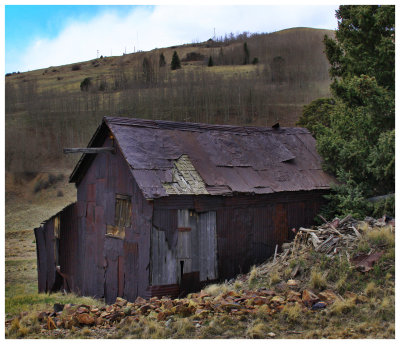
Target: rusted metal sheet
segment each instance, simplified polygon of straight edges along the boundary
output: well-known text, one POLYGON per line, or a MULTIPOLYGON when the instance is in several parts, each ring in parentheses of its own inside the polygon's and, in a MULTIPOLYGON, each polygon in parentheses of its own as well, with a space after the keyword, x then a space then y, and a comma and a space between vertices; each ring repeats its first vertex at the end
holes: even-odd
POLYGON ((199 279, 201 281, 207 281, 214 280, 218 277, 217 268, 217 244, 216 221, 216 211, 210 211, 208 212, 204 212, 199 214, 198 223, 198 232, 199 254, 199 268, 200 272, 199 279))
POLYGON ((36 243, 37 261, 38 283, 38 292, 47 292, 47 258, 46 251, 45 234, 44 229, 42 226, 34 229, 36 243))
POLYGON ((104 255, 106 263, 105 270, 104 290, 105 302, 109 303, 113 302, 116 298, 120 289, 119 284, 119 270, 118 263, 120 258, 119 257, 123 256, 123 242, 121 239, 109 237, 105 237, 104 255))
MULTIPOLYGON (((277 129, 252 127, 243 127, 157 121, 112 117, 105 117, 101 129, 92 140, 92 145, 99 143, 105 132, 109 129, 115 137, 122 154, 145 198, 153 199, 167 196, 170 179, 173 174, 175 164, 183 155, 187 157, 206 186, 207 192, 217 195, 240 193, 265 194, 276 192, 312 190, 329 188, 334 179, 322 171, 320 159, 315 149, 315 141, 307 130, 300 128, 281 128, 277 129)), ((71 176, 70 181, 78 182, 94 159, 88 155, 84 155, 71 176)), ((197 194, 196 188, 182 189, 186 193, 190 192, 197 194)))
POLYGON ((129 300, 134 300, 138 295, 139 278, 144 277, 139 275, 139 256, 138 243, 131 243, 124 241, 123 246, 124 268, 124 279, 125 283, 124 288, 124 297, 129 300))
POLYGON ((60 231, 59 254, 59 260, 60 270, 64 277, 64 290, 76 292, 79 288, 79 284, 77 279, 80 272, 80 259, 78 249, 78 227, 77 218, 78 220, 77 211, 77 203, 73 203, 67 207, 61 212, 59 213, 60 221, 60 231))
POLYGON ((177 284, 172 284, 168 285, 164 285, 148 286, 146 290, 142 295, 146 298, 150 298, 156 296, 160 298, 163 296, 169 296, 173 298, 177 298, 180 293, 179 285, 177 284))
POLYGON ((362 254, 355 257, 351 260, 351 263, 355 265, 356 268, 363 272, 367 272, 371 270, 376 262, 378 261, 385 252, 383 251, 380 251, 369 254, 362 254))
POLYGON ((54 236, 54 217, 53 217, 43 225, 44 229, 45 240, 46 246, 47 268, 46 285, 46 291, 54 291, 54 285, 56 281, 56 271, 55 256, 54 245, 55 241, 54 236))

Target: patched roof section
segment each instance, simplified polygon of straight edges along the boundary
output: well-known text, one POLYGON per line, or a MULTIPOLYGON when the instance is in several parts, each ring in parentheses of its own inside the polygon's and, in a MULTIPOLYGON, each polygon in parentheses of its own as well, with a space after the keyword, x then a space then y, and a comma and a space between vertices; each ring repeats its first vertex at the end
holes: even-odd
MULTIPOLYGON (((305 128, 273 128, 202 124, 112 117, 104 117, 102 125, 88 146, 95 147, 102 144, 100 139, 106 130, 110 130, 115 138, 116 145, 120 150, 145 198, 152 199, 174 195, 200 194, 221 195, 232 195, 236 193, 261 194, 290 191, 306 191, 328 189, 336 180, 322 170, 321 159, 316 151, 315 140, 305 128)), ((91 163, 91 156, 83 155, 70 178, 71 182, 78 182, 91 163)))
POLYGON ((166 191, 168 195, 177 195, 181 194, 192 195, 200 195, 209 194, 206 189, 206 186, 200 175, 198 173, 191 162, 188 156, 184 154, 178 160, 174 161, 174 166, 172 170, 172 182, 163 183, 163 186, 166 191))

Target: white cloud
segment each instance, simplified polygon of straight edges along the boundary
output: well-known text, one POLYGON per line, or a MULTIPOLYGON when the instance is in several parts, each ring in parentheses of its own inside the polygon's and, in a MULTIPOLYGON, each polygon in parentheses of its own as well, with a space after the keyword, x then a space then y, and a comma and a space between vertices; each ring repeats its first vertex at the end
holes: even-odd
POLYGON ((152 9, 148 7, 136 7, 122 16, 116 12, 103 13, 87 22, 70 21, 64 30, 54 39, 37 39, 22 53, 14 59, 13 66, 7 69, 24 71, 94 59, 98 49, 100 55, 121 55, 125 50, 129 53, 138 50, 150 50, 156 47, 164 47, 196 41, 203 41, 213 36, 214 28, 218 37, 230 32, 237 33, 245 31, 252 32, 271 32, 287 28, 301 26, 332 29, 336 28, 336 20, 334 16, 334 11, 338 6, 158 6, 152 9))

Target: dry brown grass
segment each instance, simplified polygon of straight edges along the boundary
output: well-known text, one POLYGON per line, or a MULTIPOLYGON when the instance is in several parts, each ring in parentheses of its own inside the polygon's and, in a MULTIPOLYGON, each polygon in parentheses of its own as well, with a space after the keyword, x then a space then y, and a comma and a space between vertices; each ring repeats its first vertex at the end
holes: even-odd
POLYGON ((370 231, 369 230, 366 234, 367 239, 376 245, 386 245, 392 248, 395 244, 395 238, 394 234, 393 229, 390 225, 382 228, 375 228, 370 231))
POLYGON ((269 326, 264 322, 262 322, 258 320, 257 319, 254 323, 250 324, 251 325, 247 328, 246 335, 247 337, 253 339, 257 339, 266 338, 267 334, 270 330, 269 326))
POLYGON ((310 283, 311 287, 316 289, 321 290, 325 289, 327 287, 327 283, 326 278, 323 273, 316 268, 315 268, 311 270, 310 283))

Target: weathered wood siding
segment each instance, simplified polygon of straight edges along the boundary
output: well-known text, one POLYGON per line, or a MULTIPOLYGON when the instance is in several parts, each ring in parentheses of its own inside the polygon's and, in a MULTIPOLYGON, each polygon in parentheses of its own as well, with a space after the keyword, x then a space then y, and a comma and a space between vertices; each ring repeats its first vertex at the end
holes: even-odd
POLYGON ((154 210, 153 224, 151 240, 151 273, 152 277, 151 284, 154 286, 159 286, 175 284, 179 286, 180 293, 187 292, 200 286, 200 282, 215 279, 217 278, 216 263, 216 216, 215 212, 198 213, 192 210, 187 209, 173 210, 164 210, 154 210))
POLYGON ((280 247, 282 243, 291 239, 293 234, 289 229, 311 225, 324 201, 322 196, 325 192, 313 191, 311 192, 294 192, 276 193, 269 195, 253 195, 228 197, 216 196, 171 196, 165 199, 159 199, 154 202, 154 210, 158 223, 167 223, 170 216, 177 217, 176 233, 171 225, 168 231, 171 238, 182 233, 182 244, 177 240, 178 248, 187 255, 181 246, 185 244, 183 239, 189 232, 179 232, 179 227, 191 227, 195 235, 189 239, 192 244, 190 254, 186 257, 178 257, 178 249, 170 248, 164 236, 154 233, 158 230, 153 227, 152 244, 152 285, 172 283, 180 283, 179 274, 180 270, 179 261, 184 260, 184 273, 199 271, 199 281, 230 279, 238 274, 248 272, 252 265, 263 262, 273 254, 276 246, 280 247), (176 275, 172 277, 168 271, 177 271, 176 275), (196 221, 191 220, 190 213, 195 215, 196 221), (156 254, 155 247, 159 247, 156 254))
MULTIPOLYGON (((95 158, 78 186, 78 200, 80 232, 82 265, 82 294, 105 298, 107 302, 113 302, 118 295, 133 301, 138 295, 145 295, 149 282, 149 273, 148 269, 149 261, 151 221, 152 217, 152 205, 144 199, 128 168, 126 161, 117 146, 116 154, 108 153, 99 153, 95 158), (131 196, 132 216, 131 226, 125 229, 125 235, 123 239, 106 235, 107 225, 115 226, 115 206, 116 194, 131 196)), ((112 147, 112 140, 107 137, 103 146, 112 147)))

